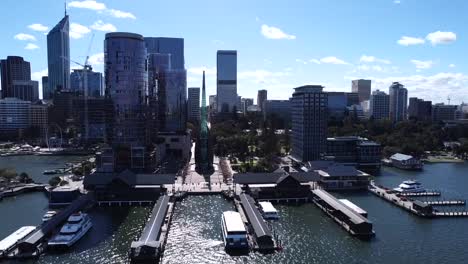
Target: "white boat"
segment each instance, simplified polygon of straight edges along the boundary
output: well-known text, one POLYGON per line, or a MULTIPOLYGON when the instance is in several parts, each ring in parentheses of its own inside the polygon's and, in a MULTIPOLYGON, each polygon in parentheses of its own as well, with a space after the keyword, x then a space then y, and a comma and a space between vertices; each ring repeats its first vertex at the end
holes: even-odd
POLYGON ((264 218, 264 219, 268 220, 272 219, 274 220, 279 219, 279 215, 278 212, 273 206, 270 202, 259 202, 259 208, 264 218))
POLYGON ((47 211, 45 215, 43 216, 42 221, 42 222, 46 222, 48 221, 57 214, 57 211, 53 211, 53 210, 51 211, 47 211))
POLYGON ((66 224, 61 228, 60 232, 56 235, 48 242, 48 246, 55 247, 62 247, 69 248, 75 244, 81 237, 83 237, 92 226, 90 218, 87 214, 79 212, 74 214, 69 217, 66 224))
POLYGON ((223 239, 224 243, 226 249, 248 249, 247 231, 242 220, 241 215, 237 212, 231 211, 223 212, 221 222, 223 239))
POLYGON ((414 180, 407 180, 402 183, 396 188, 394 188, 395 191, 403 193, 414 193, 427 191, 420 185, 422 184, 414 180))

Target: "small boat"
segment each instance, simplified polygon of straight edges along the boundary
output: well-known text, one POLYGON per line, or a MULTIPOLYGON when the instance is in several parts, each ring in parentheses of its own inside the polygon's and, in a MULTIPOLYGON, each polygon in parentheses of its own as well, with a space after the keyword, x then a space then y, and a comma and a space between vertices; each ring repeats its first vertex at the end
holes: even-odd
POLYGON ((43 216, 42 221, 42 222, 46 222, 48 221, 57 214, 57 211, 50 210, 52 211, 47 211, 45 215, 43 216))
POLYGON ((259 208, 262 214, 264 219, 269 220, 274 220, 279 219, 279 215, 278 212, 273 206, 270 202, 259 202, 259 208))
POLYGON ((60 229, 60 232, 49 240, 48 245, 50 247, 64 248, 68 248, 72 247, 75 243, 85 235, 92 226, 90 218, 87 214, 79 212, 71 215, 68 219, 66 224, 60 229))
POLYGON ((60 174, 65 173, 66 169, 54 169, 52 170, 44 170, 43 174, 46 175, 60 174))
POLYGON ((249 246, 247 238, 247 231, 242 220, 240 213, 232 211, 225 211, 222 215, 222 219, 221 221, 223 240, 226 249, 248 249, 249 246))
POLYGON ((402 182, 397 188, 394 188, 395 191, 402 193, 415 193, 427 191, 420 185, 422 184, 417 181, 413 180, 407 180, 402 182))

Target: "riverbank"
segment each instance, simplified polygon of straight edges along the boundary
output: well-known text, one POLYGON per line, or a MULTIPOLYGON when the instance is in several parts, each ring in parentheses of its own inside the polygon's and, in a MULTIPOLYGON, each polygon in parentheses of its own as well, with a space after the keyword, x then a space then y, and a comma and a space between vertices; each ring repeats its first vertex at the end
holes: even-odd
POLYGON ((428 163, 463 163, 466 161, 453 156, 439 155, 441 156, 429 156, 421 161, 428 163))

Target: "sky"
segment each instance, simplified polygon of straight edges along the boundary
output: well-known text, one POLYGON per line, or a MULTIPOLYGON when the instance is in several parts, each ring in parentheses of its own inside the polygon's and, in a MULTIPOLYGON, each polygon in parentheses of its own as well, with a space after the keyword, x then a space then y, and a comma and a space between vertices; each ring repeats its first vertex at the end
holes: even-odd
MULTIPOLYGON (((233 49, 238 51, 238 95, 256 99, 258 89, 267 89, 269 99, 287 99, 292 95, 294 87, 309 84, 325 85, 325 91, 351 91, 351 80, 361 78, 372 79, 372 90, 380 89, 386 91, 392 82, 397 81, 406 86, 410 97, 418 97, 433 101, 457 104, 468 101, 468 62, 467 57, 468 37, 468 0, 340 0, 238 0, 234 1, 212 0, 99 0, 75 1, 67 0, 67 9, 71 24, 71 59, 82 64, 88 54, 95 70, 103 72, 103 49, 105 33, 116 31, 132 32, 154 37, 181 37, 185 39, 185 64, 188 74, 188 87, 200 87, 202 69, 207 71, 207 94, 216 94, 216 50, 233 49)), ((33 79, 38 80, 47 73, 47 57, 46 34, 64 16, 64 1, 54 0, 2 0, 0 5, 3 12, 0 21, 2 39, 0 59, 10 55, 22 56, 31 63, 33 79)), ((72 62, 71 69, 81 67, 72 62)))

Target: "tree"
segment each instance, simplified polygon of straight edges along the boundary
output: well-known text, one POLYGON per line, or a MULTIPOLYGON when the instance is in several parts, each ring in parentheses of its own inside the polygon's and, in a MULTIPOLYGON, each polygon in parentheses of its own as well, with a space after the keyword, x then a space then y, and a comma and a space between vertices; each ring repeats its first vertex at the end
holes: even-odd
POLYGON ((11 182, 17 175, 16 171, 13 169, 5 168, 7 169, 0 169, 0 178, 4 178, 7 182, 11 182))
POLYGON ((52 178, 49 181, 49 185, 53 187, 55 187, 61 182, 61 178, 57 176, 52 178))
POLYGON ((19 182, 24 183, 32 183, 33 181, 29 176, 27 173, 23 172, 18 176, 18 178, 19 182))

